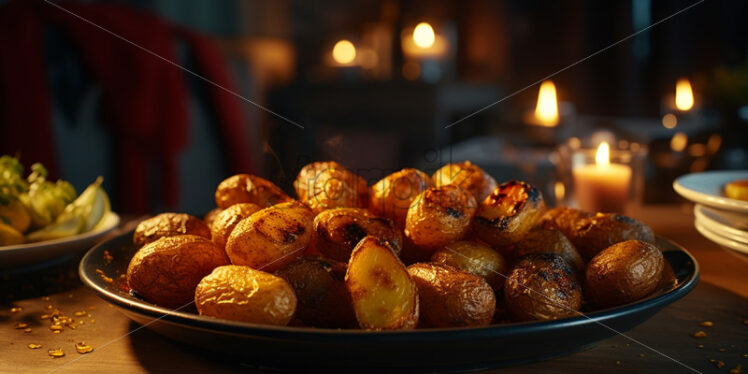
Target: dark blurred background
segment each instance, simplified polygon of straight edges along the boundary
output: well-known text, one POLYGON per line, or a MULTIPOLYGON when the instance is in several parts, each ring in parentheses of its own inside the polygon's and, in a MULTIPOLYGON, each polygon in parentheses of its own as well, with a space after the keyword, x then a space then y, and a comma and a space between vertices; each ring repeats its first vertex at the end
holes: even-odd
POLYGON ((333 158, 372 181, 407 165, 431 171, 446 162, 472 159, 498 179, 525 178, 546 187, 553 185, 553 148, 571 138, 584 139, 603 129, 620 141, 641 144, 648 149, 644 202, 676 202, 670 186, 675 176, 704 169, 748 169, 748 2, 737 0, 707 0, 629 39, 621 40, 695 3, 691 1, 431 1, 165 0, 99 1, 11 1, 0 1, 0 147, 1 154, 20 154, 24 163, 45 162, 55 176, 70 180, 80 191, 98 175, 104 175, 116 212, 134 213, 176 210, 198 214, 213 208, 213 189, 224 178, 236 172, 256 173, 288 189, 300 167, 313 160, 333 158), (561 118, 549 135, 528 131, 527 114, 535 108, 540 80, 618 41, 614 46, 554 76, 561 118), (672 106, 676 82, 683 77, 692 85, 695 105, 685 111, 672 106), (162 59, 173 61, 190 71, 180 70, 162 59), (475 110, 500 102, 472 116, 475 110))

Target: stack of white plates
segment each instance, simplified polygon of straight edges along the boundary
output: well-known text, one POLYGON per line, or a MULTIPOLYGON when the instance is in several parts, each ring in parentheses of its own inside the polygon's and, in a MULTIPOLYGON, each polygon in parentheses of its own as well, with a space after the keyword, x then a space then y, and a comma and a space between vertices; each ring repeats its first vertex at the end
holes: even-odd
POLYGON ((723 192, 725 184, 737 180, 748 180, 748 170, 744 171, 717 171, 689 174, 676 179, 673 185, 675 191, 684 197, 696 203, 694 208, 695 224, 696 229, 706 238, 725 247, 748 254, 748 201, 737 200, 725 197, 723 192))

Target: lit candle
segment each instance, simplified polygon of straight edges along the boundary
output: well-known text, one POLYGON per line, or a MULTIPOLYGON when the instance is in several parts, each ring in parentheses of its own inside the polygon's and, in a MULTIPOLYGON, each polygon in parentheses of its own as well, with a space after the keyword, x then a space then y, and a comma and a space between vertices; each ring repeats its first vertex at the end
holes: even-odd
POLYGON ((525 122, 532 125, 547 127, 554 127, 558 125, 560 118, 559 113, 559 109, 555 84, 550 79, 542 82, 539 89, 537 102, 534 112, 528 112, 525 116, 525 122))
POLYGON ((598 147, 595 157, 595 164, 577 167, 572 170, 574 182, 575 195, 580 209, 592 212, 624 212, 629 195, 631 186, 632 170, 629 166, 610 162, 610 150, 607 142, 602 142, 598 147))
POLYGON ((426 22, 419 22, 411 31, 405 30, 401 37, 401 44, 404 55, 407 57, 419 59, 425 59, 443 58, 447 53, 449 48, 449 44, 447 40, 444 36, 437 34, 432 25, 426 22))
POLYGON ((692 87, 689 80, 686 78, 681 78, 676 82, 675 105, 678 110, 683 111, 687 111, 693 108, 694 104, 694 97, 692 87))

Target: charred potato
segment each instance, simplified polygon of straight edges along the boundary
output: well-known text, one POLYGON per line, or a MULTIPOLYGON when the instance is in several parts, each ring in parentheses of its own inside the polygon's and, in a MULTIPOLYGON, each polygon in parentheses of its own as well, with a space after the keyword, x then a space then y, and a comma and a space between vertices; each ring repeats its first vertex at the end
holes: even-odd
POLYGON ((167 237, 181 235, 194 235, 211 239, 211 232, 207 225, 201 220, 188 214, 174 213, 163 213, 142 221, 137 226, 133 235, 133 243, 139 247, 155 241, 163 237, 167 237))
POLYGON ((514 246, 512 253, 515 257, 519 257, 531 254, 544 253, 554 253, 560 255, 575 271, 579 272, 584 270, 584 261, 579 253, 574 246, 564 234, 557 230, 552 229, 536 228, 530 232, 514 246))
POLYGON ((490 324, 494 316, 496 301, 493 290, 482 277, 458 270, 450 266, 439 264, 418 263, 408 266, 407 270, 416 285, 418 292, 420 311, 420 320, 424 326, 435 327, 459 327, 482 326, 490 324))
POLYGON ((473 231, 477 238, 495 247, 511 245, 521 240, 537 223, 545 208, 542 194, 533 186, 524 182, 516 181, 510 181, 500 185, 487 197, 479 204, 473 219, 473 231))
POLYGON ((299 257, 310 241, 313 218, 313 213, 301 203, 295 201, 291 201, 260 210, 237 224, 230 234, 226 244, 226 252, 231 260, 231 264, 249 266, 255 269, 271 272, 284 267, 299 257))
POLYGON ((324 210, 339 207, 366 207, 368 203, 368 187, 366 181, 346 169, 338 168, 330 168, 320 171, 306 196, 300 197, 302 202, 306 204, 317 214, 324 210))
POLYGON ((560 231, 569 239, 575 237, 579 226, 582 220, 592 216, 595 214, 568 207, 558 207, 548 210, 541 218, 541 226, 548 229, 554 229, 560 231))
POLYGON ((585 288, 586 296, 595 304, 605 307, 614 306, 628 303, 642 298, 655 290, 662 276, 664 265, 664 258, 659 249, 652 244, 636 240, 630 240, 615 244, 598 253, 589 263, 586 270, 586 281, 585 288))
POLYGON ((476 201, 481 201, 487 197, 497 186, 496 180, 477 165, 473 164, 469 161, 458 163, 452 163, 445 165, 434 173, 432 177, 434 184, 438 187, 445 185, 457 185, 471 193, 475 197, 476 201))
POLYGON ((369 208, 374 214, 388 218, 394 221, 399 227, 405 227, 406 216, 410 205, 416 197, 428 188, 433 186, 432 179, 426 174, 419 170, 411 168, 406 168, 385 177, 372 186, 370 190, 370 195, 369 208))
POLYGON ((246 174, 239 174, 228 178, 220 183, 215 192, 216 205, 222 209, 228 208, 232 205, 240 203, 250 203, 255 204, 261 207, 269 207, 273 205, 291 200, 278 186, 267 180, 257 176, 246 174))
POLYGON ((305 325, 318 327, 341 328, 350 328, 358 325, 354 313, 350 296, 345 286, 344 278, 346 265, 319 258, 300 258, 274 274, 286 280, 292 287, 298 300, 296 315, 305 325))
POLYGON ((217 267, 200 281, 194 293, 195 304, 200 315, 244 322, 284 326, 288 324, 294 315, 297 304, 297 299, 293 289, 286 281, 281 278, 271 274, 244 266, 229 265, 217 267))
POLYGON ((142 247, 132 258, 128 267, 126 276, 128 287, 148 301, 161 306, 170 307, 181 307, 192 301, 195 293, 195 288, 202 278, 213 271, 216 267, 228 264, 228 260, 223 250, 206 238, 193 235, 180 235, 182 236, 163 237, 142 247))
POLYGON ((639 240, 650 243, 655 243, 655 237, 653 232, 650 227, 639 221, 629 217, 618 214, 608 213, 600 213, 581 220, 574 235, 569 238, 584 258, 588 260, 592 258, 602 250, 616 243, 631 240, 639 240))
POLYGON ((356 318, 361 328, 379 330, 404 330, 416 328, 419 317, 419 302, 417 289, 407 270, 387 242, 383 241, 371 236, 367 236, 359 242, 351 255, 345 278, 345 283, 351 297, 356 318))
POLYGON ((374 236, 389 243, 391 248, 399 255, 402 249, 402 235, 400 229, 389 219, 375 216, 363 209, 355 208, 337 208, 324 211, 315 216, 313 228, 313 242, 316 249, 326 257, 341 261, 348 261, 351 253, 360 240, 369 235, 374 236))
POLYGON ((526 256, 518 260, 505 283, 504 294, 507 309, 514 320, 523 321, 556 319, 576 315, 581 306, 582 294, 580 286, 573 270, 559 255, 551 253, 544 253, 526 256))
POLYGON ((242 220, 250 216, 261 209, 258 205, 250 203, 238 203, 240 204, 235 204, 223 210, 218 214, 216 216, 211 226, 212 240, 221 247, 225 247, 228 238, 236 225, 242 220))
POLYGON ((316 180, 319 174, 328 169, 346 169, 341 165, 334 161, 322 161, 318 162, 313 162, 302 167, 293 184, 296 193, 299 201, 305 201, 312 197, 308 191, 312 191, 316 180))
POLYGON ((212 227, 213 222, 217 216, 223 209, 219 208, 215 208, 211 210, 203 217, 203 221, 209 228, 212 227))
POLYGON ((436 249, 461 239, 468 233, 471 220, 476 208, 476 201, 472 194, 455 185, 446 185, 441 187, 433 187, 426 190, 415 199, 409 208, 406 219, 405 234, 415 245, 425 248, 436 249))
POLYGON ((448 265, 464 271, 484 278, 495 291, 501 291, 505 282, 505 278, 510 266, 507 261, 500 253, 489 247, 479 243, 471 241, 460 241, 448 245, 434 253, 431 258, 432 262, 448 265))

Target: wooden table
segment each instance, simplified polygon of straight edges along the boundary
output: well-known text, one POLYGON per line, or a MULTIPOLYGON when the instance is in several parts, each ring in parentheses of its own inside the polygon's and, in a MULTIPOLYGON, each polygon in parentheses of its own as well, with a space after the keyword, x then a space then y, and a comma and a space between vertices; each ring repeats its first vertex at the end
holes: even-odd
MULTIPOLYGON (((40 372, 71 373, 91 373, 108 372, 121 373, 170 372, 189 373, 260 372, 250 363, 206 353, 195 348, 166 339, 129 321, 114 308, 103 302, 82 286, 76 277, 76 259, 72 258, 55 267, 30 273, 0 274, 0 349, 0 373, 40 372), (48 322, 39 317, 55 309, 75 319, 76 329, 65 328, 62 333, 55 334, 50 331, 48 322), (95 349, 87 354, 76 353, 75 343, 84 341, 95 349), (47 350, 61 346, 66 356, 52 359, 47 350), (31 333, 14 327, 18 322, 28 323, 31 333), (42 348, 33 350, 26 346, 31 343, 42 344, 42 348), (20 311, 11 312, 10 307, 22 307, 20 311), (74 312, 85 312, 78 317, 74 312)), ((652 226, 659 235, 668 237, 683 245, 695 255, 702 268, 701 282, 691 294, 666 308, 650 320, 628 332, 628 336, 701 372, 726 372, 739 364, 748 367, 748 257, 721 248, 702 237, 694 230, 691 206, 648 206, 639 217, 652 226), (699 329, 707 333, 707 338, 697 339, 690 336, 699 329), (699 327, 702 321, 713 321, 713 327, 699 327), (724 362, 724 367, 718 369, 711 359, 724 362)), ((687 372, 684 367, 622 336, 617 336, 601 343, 591 349, 558 359, 492 371, 501 373, 594 371, 599 372, 687 372)))

